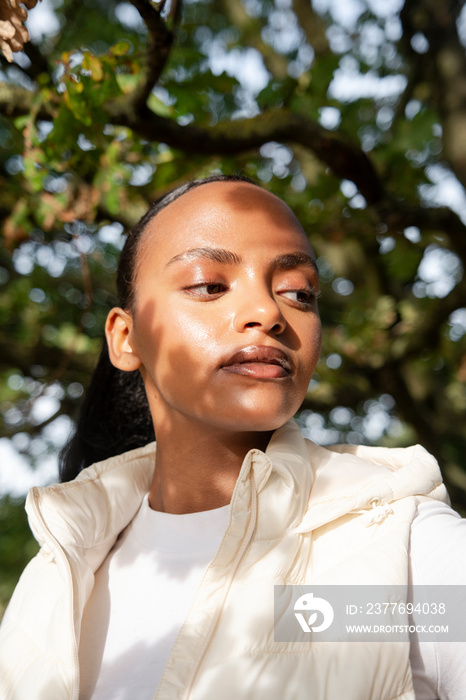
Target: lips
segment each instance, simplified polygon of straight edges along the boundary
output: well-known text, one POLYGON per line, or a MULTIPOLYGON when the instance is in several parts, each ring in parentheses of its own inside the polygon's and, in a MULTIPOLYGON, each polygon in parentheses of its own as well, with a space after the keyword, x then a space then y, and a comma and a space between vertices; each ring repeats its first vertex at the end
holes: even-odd
POLYGON ((276 379, 286 377, 290 375, 292 371, 292 364, 287 354, 278 348, 266 346, 251 346, 239 350, 232 355, 221 367, 225 372, 262 379, 276 379))

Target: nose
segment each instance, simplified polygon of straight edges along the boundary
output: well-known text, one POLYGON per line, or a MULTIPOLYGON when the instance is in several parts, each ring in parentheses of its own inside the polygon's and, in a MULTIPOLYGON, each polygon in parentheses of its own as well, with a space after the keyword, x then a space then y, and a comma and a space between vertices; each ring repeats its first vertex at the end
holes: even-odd
POLYGON ((283 333, 287 324, 279 305, 268 290, 251 290, 247 293, 243 294, 241 302, 236 311, 234 323, 235 329, 239 332, 243 332, 249 328, 257 328, 262 330, 267 333, 272 333, 276 335, 283 333))

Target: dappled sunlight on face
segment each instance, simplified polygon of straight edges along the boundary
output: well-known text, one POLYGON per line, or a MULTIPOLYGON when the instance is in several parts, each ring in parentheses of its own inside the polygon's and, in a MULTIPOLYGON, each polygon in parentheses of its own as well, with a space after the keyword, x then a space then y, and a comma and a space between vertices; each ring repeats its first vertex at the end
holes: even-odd
POLYGON ((297 220, 283 202, 256 186, 243 183, 210 183, 191 191, 160 212, 150 224, 142 242, 138 267, 133 333, 133 342, 142 363, 142 371, 156 430, 180 428, 188 422, 230 432, 273 430, 287 421, 298 409, 303 399, 320 351, 320 324, 316 301, 317 279, 312 250, 297 220))

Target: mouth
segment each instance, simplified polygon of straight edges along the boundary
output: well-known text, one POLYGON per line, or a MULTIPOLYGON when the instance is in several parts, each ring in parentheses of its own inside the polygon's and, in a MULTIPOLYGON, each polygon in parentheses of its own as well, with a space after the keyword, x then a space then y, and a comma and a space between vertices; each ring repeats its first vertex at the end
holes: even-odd
POLYGON ((290 376, 292 372, 292 364, 290 359, 287 354, 278 348, 266 346, 251 346, 242 349, 232 355, 220 368, 229 373, 252 377, 258 379, 278 379, 290 376))

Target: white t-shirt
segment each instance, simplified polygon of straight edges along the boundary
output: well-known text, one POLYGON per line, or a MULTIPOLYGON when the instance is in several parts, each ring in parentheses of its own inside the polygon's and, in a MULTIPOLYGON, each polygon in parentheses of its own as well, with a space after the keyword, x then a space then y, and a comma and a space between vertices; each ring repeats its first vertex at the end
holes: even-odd
POLYGON ((228 524, 230 507, 189 514, 177 515, 151 510, 146 495, 138 513, 119 539, 96 574, 94 589, 84 612, 79 653, 81 672, 80 700, 147 700, 152 700, 174 643, 188 612, 208 564, 215 555, 228 524))
MULTIPOLYGON (((171 650, 209 563, 216 553, 228 524, 230 506, 181 516, 151 510, 146 496, 137 515, 119 539, 96 574, 95 586, 84 612, 79 655, 82 674, 80 700, 126 700, 134 698, 152 700, 171 650)), ((442 584, 466 584, 466 569, 458 566, 458 561, 466 562, 466 521, 444 504, 436 502, 426 502, 419 506, 418 514, 412 525, 409 564, 410 583, 427 585, 442 584)), ((410 656, 416 700, 464 700, 466 696, 466 644, 440 643, 420 643, 413 637, 410 649, 410 656)))

